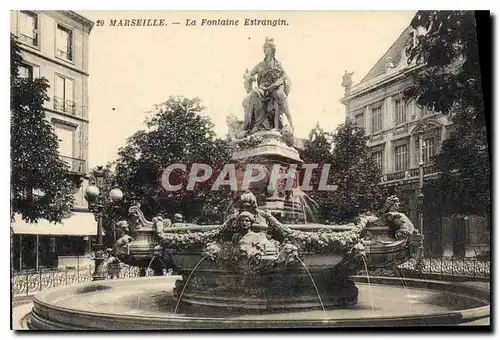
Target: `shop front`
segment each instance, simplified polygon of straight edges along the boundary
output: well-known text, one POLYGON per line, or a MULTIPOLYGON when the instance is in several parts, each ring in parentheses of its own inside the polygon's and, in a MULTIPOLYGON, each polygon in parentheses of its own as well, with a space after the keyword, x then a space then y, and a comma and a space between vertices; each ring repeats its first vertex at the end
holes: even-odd
POLYGON ((97 235, 97 225, 93 215, 85 212, 75 212, 72 216, 61 223, 55 224, 42 220, 37 223, 30 224, 22 220, 20 216, 16 215, 12 226, 13 234, 12 238, 13 262, 13 269, 15 272, 29 270, 54 269, 56 268, 63 269, 77 268, 87 266, 91 264, 91 255, 92 239, 97 235))

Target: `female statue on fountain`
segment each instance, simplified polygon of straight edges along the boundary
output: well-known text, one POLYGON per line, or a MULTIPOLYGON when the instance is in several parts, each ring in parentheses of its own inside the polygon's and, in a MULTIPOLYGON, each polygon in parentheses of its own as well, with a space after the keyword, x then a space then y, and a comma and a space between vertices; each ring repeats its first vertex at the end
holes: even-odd
POLYGON ((245 110, 244 125, 244 129, 249 134, 263 130, 278 129, 282 128, 280 119, 283 112, 286 116, 291 127, 293 130, 293 125, 287 99, 290 89, 290 81, 281 65, 275 58, 276 47, 274 43, 273 39, 266 38, 264 49, 265 59, 256 66, 249 72, 244 73, 245 87, 248 94, 244 101, 243 105, 245 110), (252 90, 252 85, 256 79, 258 87, 252 90))

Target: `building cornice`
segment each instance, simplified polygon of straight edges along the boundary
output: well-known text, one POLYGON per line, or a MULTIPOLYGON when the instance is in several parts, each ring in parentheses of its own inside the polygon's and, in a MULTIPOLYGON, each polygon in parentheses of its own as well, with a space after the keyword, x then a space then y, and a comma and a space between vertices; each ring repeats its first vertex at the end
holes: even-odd
MULTIPOLYGON (((359 88, 340 99, 340 103, 346 105, 347 102, 351 100, 373 91, 383 86, 394 82, 402 79, 408 76, 408 74, 414 72, 419 69, 425 66, 425 64, 418 64, 420 65, 415 65, 404 69, 400 71, 378 81, 368 86, 359 88)), ((358 86, 363 84, 361 82, 358 86)))
POLYGON ((427 119, 420 119, 416 125, 410 130, 410 134, 415 135, 430 130, 434 128, 441 128, 445 125, 441 123, 434 117, 427 119))
POLYGON ((45 107, 45 110, 50 112, 59 116, 65 117, 77 120, 81 122, 89 123, 89 120, 85 118, 78 116, 69 114, 59 111, 49 108, 45 107))
POLYGON ((91 20, 73 11, 69 10, 58 10, 55 12, 57 12, 66 16, 70 18, 87 27, 88 27, 89 34, 95 23, 91 20))
POLYGON ((47 56, 42 54, 38 49, 30 48, 22 44, 19 44, 21 50, 37 56, 43 59, 54 63, 69 69, 78 73, 82 75, 88 76, 90 75, 86 72, 81 70, 68 63, 65 63, 54 58, 51 58, 47 56))

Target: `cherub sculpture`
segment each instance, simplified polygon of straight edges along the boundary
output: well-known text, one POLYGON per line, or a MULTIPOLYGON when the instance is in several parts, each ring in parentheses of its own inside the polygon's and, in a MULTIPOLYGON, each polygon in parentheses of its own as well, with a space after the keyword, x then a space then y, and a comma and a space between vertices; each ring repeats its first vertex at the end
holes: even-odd
MULTIPOLYGON (((415 231, 414 226, 410 219, 403 213, 399 212, 400 206, 400 202, 397 196, 393 195, 386 199, 382 208, 379 213, 377 218, 370 216, 370 224, 377 226, 389 226, 395 239, 400 240, 410 237, 415 231)), ((364 234, 364 239, 367 241, 377 241, 372 237, 372 233, 365 231, 364 234)))
POLYGON ((123 220, 116 223, 115 226, 117 233, 118 239, 115 243, 115 246, 122 248, 134 240, 128 233, 130 232, 130 229, 127 221, 123 220))
POLYGON ((236 141, 244 138, 246 134, 246 132, 244 129, 244 123, 243 121, 238 119, 236 116, 231 114, 232 115, 227 116, 226 121, 227 125, 229 129, 228 134, 231 141, 236 141))

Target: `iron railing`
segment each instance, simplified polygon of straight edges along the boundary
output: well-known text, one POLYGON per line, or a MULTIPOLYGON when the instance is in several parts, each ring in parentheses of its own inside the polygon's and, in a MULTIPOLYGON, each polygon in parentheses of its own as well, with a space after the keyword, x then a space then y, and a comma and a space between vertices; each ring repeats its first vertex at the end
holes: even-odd
MULTIPOLYGON (((78 283, 87 282, 92 280, 92 275, 94 271, 94 265, 72 269, 54 269, 32 270, 17 272, 12 276, 12 288, 14 296, 29 295, 52 288, 78 283)), ((140 277, 140 268, 126 265, 120 265, 120 269, 118 279, 127 278, 140 277)), ((111 279, 110 273, 105 269, 106 279, 111 279)), ((152 275, 152 270, 146 270, 146 276, 152 275)))
POLYGON ((72 60, 72 55, 70 51, 66 51, 58 49, 57 50, 57 57, 60 58, 70 61, 72 60))
POLYGON ((18 37, 21 42, 28 45, 36 46, 38 45, 38 41, 36 33, 32 36, 29 36, 25 34, 21 33, 20 33, 18 37))
MULTIPOLYGON (((481 280, 490 280, 490 261, 483 261, 473 258, 448 258, 425 258, 421 260, 412 259, 394 268, 379 268, 374 270, 370 270, 368 274, 372 276, 411 277, 433 277, 441 279, 481 280)), ((30 295, 40 291, 56 287, 72 284, 91 281, 95 266, 91 265, 74 269, 57 269, 31 270, 15 272, 12 278, 12 287, 14 296, 30 295)), ((140 268, 121 264, 118 279, 140 277, 140 268)), ((357 275, 363 276, 367 275, 365 269, 358 271, 357 275)), ((153 270, 147 269, 145 275, 148 276, 153 275, 153 270)), ((107 279, 111 279, 111 275, 105 270, 107 279)))
MULTIPOLYGON (((398 276, 425 277, 433 277, 443 279, 485 280, 490 280, 490 272, 491 268, 490 261, 482 261, 475 258, 461 258, 444 257, 440 258, 434 258, 412 259, 394 268, 380 268, 369 271, 368 275, 379 276, 398 276)), ((364 268, 357 273, 362 276, 366 275, 364 268)))
POLYGON ((86 174, 85 161, 86 160, 66 156, 60 155, 61 159, 69 166, 71 172, 79 174, 86 174))
POLYGON ((54 110, 67 113, 74 115, 76 114, 76 104, 74 101, 66 100, 62 98, 56 97, 54 97, 54 110))

